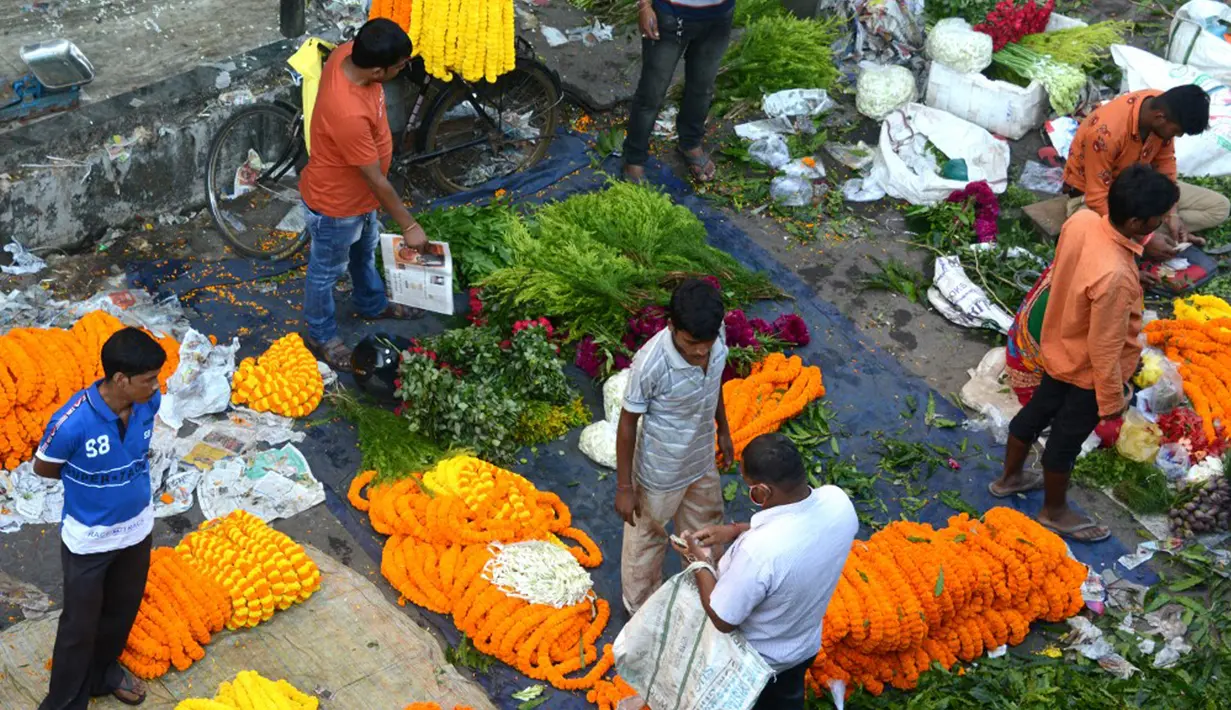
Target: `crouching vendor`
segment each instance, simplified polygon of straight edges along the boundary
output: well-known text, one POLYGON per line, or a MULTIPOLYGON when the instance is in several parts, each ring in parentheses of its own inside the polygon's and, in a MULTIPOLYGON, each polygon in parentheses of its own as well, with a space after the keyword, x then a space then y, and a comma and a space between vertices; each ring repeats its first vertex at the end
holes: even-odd
POLYGON ((811 489, 800 454, 784 434, 763 434, 749 443, 744 452, 743 475, 752 503, 761 508, 748 523, 710 526, 686 535, 687 549, 676 548, 687 560, 713 563, 709 549, 731 545, 718 564, 718 575, 703 567, 695 572, 702 604, 712 624, 724 634, 739 629, 751 647, 759 653, 775 672, 752 710, 803 710, 805 706, 805 675, 821 648, 822 619, 842 573, 859 525, 856 512, 845 491, 833 485, 811 489))
POLYGON ((1178 181, 1174 140, 1180 136, 1202 134, 1209 126, 1210 98, 1198 85, 1182 85, 1166 91, 1146 90, 1127 93, 1099 107, 1087 116, 1076 132, 1064 172, 1064 191, 1069 197, 1067 208, 1069 217, 1083 208, 1107 216, 1107 195, 1113 180, 1129 166, 1139 163, 1149 164, 1180 187, 1179 203, 1164 217, 1162 229, 1146 243, 1139 269, 1143 285, 1164 292, 1180 293, 1208 279, 1216 267, 1212 259, 1198 249, 1206 240, 1194 234, 1225 222, 1231 209, 1228 198, 1212 190, 1178 181))

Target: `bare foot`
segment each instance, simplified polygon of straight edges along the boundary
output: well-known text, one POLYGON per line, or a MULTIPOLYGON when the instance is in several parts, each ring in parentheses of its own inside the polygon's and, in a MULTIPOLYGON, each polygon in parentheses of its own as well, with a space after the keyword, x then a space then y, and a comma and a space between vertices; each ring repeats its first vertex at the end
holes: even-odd
POLYGON ((625 165, 623 169, 623 175, 625 180, 631 183, 638 184, 644 181, 645 177, 645 168, 641 165, 625 165))

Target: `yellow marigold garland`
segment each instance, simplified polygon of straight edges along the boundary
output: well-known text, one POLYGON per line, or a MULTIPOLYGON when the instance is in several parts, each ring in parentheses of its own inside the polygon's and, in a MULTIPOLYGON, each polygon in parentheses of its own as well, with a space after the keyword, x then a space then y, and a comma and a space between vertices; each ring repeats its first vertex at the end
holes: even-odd
POLYGON ((291 333, 277 340, 258 358, 245 358, 234 373, 232 385, 232 404, 245 405, 258 412, 273 412, 282 416, 298 418, 311 414, 319 405, 323 395, 323 380, 318 369, 317 362, 297 333, 291 333))
POLYGON ((1220 424, 1227 423, 1228 410, 1231 406, 1231 317, 1221 317, 1209 320, 1194 316, 1183 320, 1156 320, 1147 324, 1144 330, 1149 345, 1162 349, 1168 358, 1177 364, 1184 390, 1195 411, 1202 419, 1204 432, 1209 442, 1221 439, 1220 424))
POLYGON ((760 435, 777 431, 783 422, 799 414, 809 403, 825 394, 820 367, 804 366, 799 356, 787 357, 781 353, 772 353, 760 362, 754 364, 747 378, 730 380, 723 385, 723 397, 737 460, 742 460, 742 452, 750 441, 760 435))
MULTIPOLYGON (((59 329, 16 328, 0 335, 0 463, 10 471, 32 456, 53 413, 67 402, 73 394, 102 378, 101 349, 107 338, 126 326, 107 312, 99 310, 84 315, 69 330, 59 329)), ((171 336, 155 337, 168 356, 158 378, 163 389, 179 363, 179 344, 171 336)))
POLYGON ((499 76, 513 69, 516 61, 514 0, 394 0, 374 0, 368 18, 388 18, 406 29, 412 42, 414 54, 423 58, 428 73, 445 81, 451 80, 456 72, 467 82, 495 82, 499 76))
POLYGON ((528 676, 564 690, 592 689, 614 664, 610 645, 600 651, 596 644, 610 617, 609 604, 592 593, 583 601, 561 609, 514 598, 483 578, 482 571, 493 555, 488 543, 569 537, 581 546, 568 548, 583 566, 594 567, 601 563, 601 551, 584 532, 571 527, 571 514, 557 496, 537 489, 523 477, 472 457, 460 456, 444 461, 420 479, 412 478, 369 489, 369 499, 362 498, 363 489, 375 478, 372 472, 359 473, 352 482, 347 498, 359 509, 368 511, 374 529, 389 536, 382 555, 381 572, 406 600, 438 613, 451 615, 457 628, 468 636, 478 650, 506 662, 528 676))
POLYGON ((1079 590, 1088 570, 1069 556, 1064 541, 1026 516, 1010 508, 994 508, 980 521, 963 514, 949 518, 948 527, 938 530, 922 523, 894 522, 864 542, 856 540, 824 619, 821 651, 810 670, 807 682, 815 693, 827 692, 829 680, 843 680, 850 690, 857 684, 879 695, 886 684, 905 690, 914 688, 921 673, 935 661, 948 669, 960 660, 968 662, 999 646, 1020 644, 1035 619, 1057 622, 1076 614, 1084 604, 1079 590))
POLYGON ((303 547, 284 534, 271 528, 257 517, 238 509, 225 517, 205 522, 198 530, 186 536, 175 549, 204 574, 221 584, 229 593, 231 610, 226 623, 227 628, 251 627, 271 618, 275 610, 285 610, 295 603, 305 601, 320 587, 321 573, 303 547))
POLYGON ((175 706, 175 710, 318 710, 319 699, 301 692, 285 680, 271 681, 250 670, 240 672, 233 681, 222 683, 213 699, 186 699, 175 706))
POLYGON ((204 656, 203 646, 210 642, 212 635, 223 628, 231 612, 230 594, 224 588, 192 567, 171 548, 155 548, 151 554, 151 564, 142 603, 120 660, 134 675, 147 680, 159 677, 168 671, 171 665, 182 671, 204 656))
POLYGON ((1231 305, 1223 299, 1210 295, 1195 294, 1184 298, 1178 298, 1173 301, 1175 320, 1203 322, 1231 317, 1231 305))

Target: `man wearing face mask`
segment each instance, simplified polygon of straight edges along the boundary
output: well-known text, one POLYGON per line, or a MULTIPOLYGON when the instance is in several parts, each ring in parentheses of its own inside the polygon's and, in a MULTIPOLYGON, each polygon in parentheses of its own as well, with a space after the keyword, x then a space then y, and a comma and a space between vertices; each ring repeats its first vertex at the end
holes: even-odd
MULTIPOLYGON (((1180 136, 1201 134, 1208 128, 1210 99, 1203 89, 1195 85, 1182 85, 1166 91, 1144 90, 1125 94, 1096 109, 1084 120, 1076 133, 1064 171, 1064 192, 1069 196, 1068 215, 1086 207, 1101 216, 1108 215, 1108 195, 1112 181, 1128 167, 1138 163, 1151 165, 1178 186, 1180 197, 1175 207, 1164 216, 1161 226, 1166 232, 1145 246, 1143 257, 1153 263, 1176 257, 1178 244, 1204 245, 1204 239, 1192 233, 1213 227, 1225 221, 1231 211, 1231 201, 1217 192, 1178 181, 1174 141, 1180 136)), ((1150 286, 1158 280, 1144 269, 1140 277, 1150 286)))
POLYGON ((621 562, 621 578, 625 607, 632 615, 661 584, 668 541, 665 524, 672 520, 676 530, 696 530, 722 520, 723 501, 715 457, 715 440, 726 464, 734 463, 734 450, 722 396, 721 379, 727 356, 722 330, 724 310, 720 293, 711 283, 692 279, 680 285, 671 296, 669 325, 649 340, 635 355, 629 374, 617 436, 617 493, 614 506, 625 522, 621 562))
POLYGON ((993 496, 1006 497, 1040 488, 1044 490, 1043 508, 1037 516, 1040 524, 1062 536, 1082 542, 1097 542, 1111 536, 1108 528, 1072 510, 1066 502, 1070 474, 1083 443, 1101 421, 1117 419, 1128 409, 1130 398, 1129 382, 1140 361, 1143 295, 1134 259, 1142 254, 1145 242, 1160 238, 1154 233, 1166 216, 1172 213, 1181 191, 1170 178, 1147 165, 1133 165, 1118 174, 1107 196, 1108 217, 1101 217, 1093 211, 1079 211, 1063 225, 1052 267, 1051 290, 1042 321, 1041 351, 1044 373, 1035 393, 1010 424, 1002 477, 988 486, 993 496), (1050 426, 1051 430, 1041 460, 1043 472, 1026 474, 1023 468, 1032 443, 1050 426))
POLYGON ((775 432, 754 438, 744 450, 743 477, 753 503, 763 510, 752 515, 750 522, 710 526, 686 535, 687 549, 676 548, 688 560, 714 564, 714 551, 730 544, 714 572, 700 567, 695 573, 702 604, 713 625, 724 634, 738 629, 775 672, 752 710, 802 710, 805 706, 805 675, 820 649, 824 615, 841 575, 859 525, 854 505, 840 487, 828 485, 812 490, 799 452, 786 436, 775 432))

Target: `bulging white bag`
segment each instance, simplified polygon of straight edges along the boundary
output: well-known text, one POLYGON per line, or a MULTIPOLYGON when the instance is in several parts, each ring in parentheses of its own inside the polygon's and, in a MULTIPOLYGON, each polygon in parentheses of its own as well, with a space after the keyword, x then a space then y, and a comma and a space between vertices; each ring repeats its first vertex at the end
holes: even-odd
POLYGON ((1170 29, 1166 58, 1175 64, 1192 66, 1209 73, 1224 84, 1231 84, 1231 43, 1205 29, 1212 19, 1221 19, 1231 21, 1231 6, 1212 0, 1191 0, 1177 10, 1170 29))
POLYGON ((919 205, 930 205, 944 200, 951 192, 964 188, 968 182, 987 181, 995 193, 1002 193, 1007 185, 1007 173, 1010 157, 1008 144, 997 139, 985 130, 944 111, 919 104, 911 103, 887 116, 883 122, 871 175, 892 196, 919 205), (911 169, 897 152, 914 139, 917 134, 923 135, 951 159, 962 159, 966 162, 968 179, 964 181, 946 179, 938 173, 920 174, 911 169))
POLYGON ((1185 84, 1197 84, 1210 96, 1210 124, 1206 131, 1198 135, 1185 136, 1175 139, 1175 151, 1178 171, 1181 175, 1206 176, 1231 174, 1231 88, 1208 72, 1194 66, 1180 66, 1144 51, 1123 45, 1116 45, 1111 48, 1112 59, 1123 71, 1125 92, 1146 89, 1166 90, 1185 84))
POLYGON ((710 621, 702 605, 693 572, 706 563, 693 563, 684 571, 671 578, 650 597, 620 632, 613 645, 616 670, 651 708, 690 710, 750 710, 772 675, 772 670, 756 651, 750 647, 738 630, 728 634, 718 631, 710 621))

